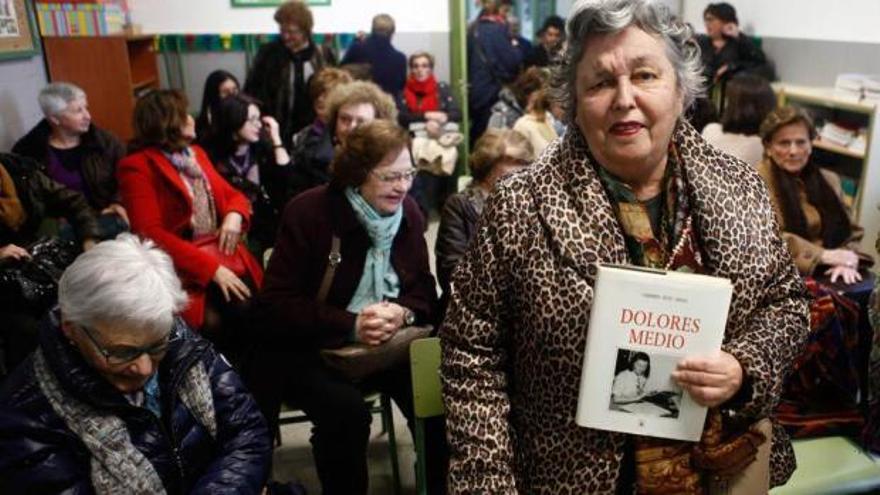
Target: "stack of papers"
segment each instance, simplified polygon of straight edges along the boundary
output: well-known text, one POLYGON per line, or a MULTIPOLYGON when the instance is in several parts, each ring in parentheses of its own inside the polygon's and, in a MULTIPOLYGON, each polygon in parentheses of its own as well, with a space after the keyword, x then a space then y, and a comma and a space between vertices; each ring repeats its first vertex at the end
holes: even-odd
POLYGON ((869 102, 880 103, 880 75, 873 75, 871 76, 866 76, 863 81, 864 99, 869 102))
POLYGON ((822 140, 844 147, 848 146, 857 136, 857 132, 839 125, 833 122, 827 122, 821 127, 820 134, 822 140))
POLYGON ((839 97, 860 100, 864 100, 870 103, 880 103, 880 75, 870 75, 854 73, 846 73, 838 75, 835 82, 834 91, 835 95, 839 97))
POLYGON ((836 95, 847 98, 861 99, 864 91, 864 80, 865 76, 861 74, 849 73, 837 75, 834 88, 836 95))

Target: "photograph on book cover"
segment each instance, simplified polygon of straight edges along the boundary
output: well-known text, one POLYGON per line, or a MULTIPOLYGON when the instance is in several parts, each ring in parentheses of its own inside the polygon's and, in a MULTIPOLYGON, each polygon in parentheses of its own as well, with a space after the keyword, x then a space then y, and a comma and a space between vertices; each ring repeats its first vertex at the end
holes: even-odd
POLYGON ((682 390, 671 378, 671 374, 681 357, 619 348, 618 350, 609 403, 609 410, 639 415, 674 419, 678 418, 682 397, 682 390))
POLYGON ((0 0, 0 59, 30 56, 37 52, 33 26, 28 10, 30 4, 25 0, 0 0))

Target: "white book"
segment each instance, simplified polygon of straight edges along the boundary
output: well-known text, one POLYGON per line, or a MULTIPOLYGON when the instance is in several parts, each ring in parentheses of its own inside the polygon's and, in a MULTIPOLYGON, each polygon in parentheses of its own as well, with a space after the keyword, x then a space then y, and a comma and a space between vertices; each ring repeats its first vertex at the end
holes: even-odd
POLYGON ((700 440, 707 408, 699 405, 671 379, 671 374, 680 360, 686 356, 708 354, 719 351, 722 343, 732 292, 731 281, 722 278, 617 265, 599 265, 585 349, 576 416, 576 424, 586 427, 642 435, 692 441, 700 440))

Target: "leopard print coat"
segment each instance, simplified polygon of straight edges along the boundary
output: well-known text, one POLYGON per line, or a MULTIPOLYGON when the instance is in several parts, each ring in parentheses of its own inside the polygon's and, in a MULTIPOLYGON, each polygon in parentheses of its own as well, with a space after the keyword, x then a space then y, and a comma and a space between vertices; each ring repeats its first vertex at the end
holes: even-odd
MULTIPOLYGON (((577 426, 574 421, 582 359, 598 263, 629 263, 622 232, 590 159, 583 137, 574 126, 564 137, 553 142, 532 167, 500 183, 487 205, 476 237, 454 276, 450 309, 440 333, 442 345, 441 371, 451 453, 449 493, 614 494, 627 436, 577 426)), ((808 330, 807 294, 779 232, 766 187, 753 167, 708 145, 690 125, 681 122, 672 137, 680 152, 694 220, 707 273, 731 279, 735 289, 722 349, 738 358, 751 385, 751 396, 734 408, 723 411, 731 424, 746 424, 771 415, 791 364, 803 348, 808 330)), ((773 486, 786 481, 796 465, 790 442, 783 430, 775 424, 771 466, 773 486)))

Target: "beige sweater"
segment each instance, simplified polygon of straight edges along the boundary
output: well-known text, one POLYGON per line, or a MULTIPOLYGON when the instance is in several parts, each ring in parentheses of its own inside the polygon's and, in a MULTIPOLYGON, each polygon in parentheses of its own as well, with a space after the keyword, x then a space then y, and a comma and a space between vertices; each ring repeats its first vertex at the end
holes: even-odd
POLYGON ((513 126, 513 130, 521 133, 529 140, 532 145, 534 151, 535 157, 539 156, 544 149, 557 137, 557 135, 551 124, 551 118, 548 113, 543 122, 539 121, 534 115, 527 113, 518 119, 513 126))

